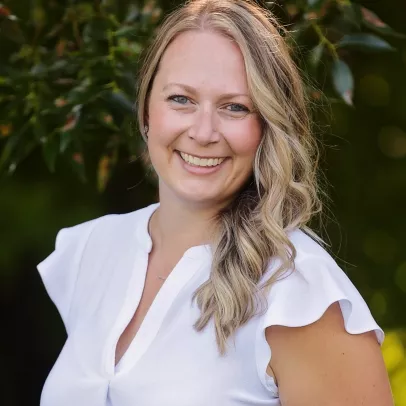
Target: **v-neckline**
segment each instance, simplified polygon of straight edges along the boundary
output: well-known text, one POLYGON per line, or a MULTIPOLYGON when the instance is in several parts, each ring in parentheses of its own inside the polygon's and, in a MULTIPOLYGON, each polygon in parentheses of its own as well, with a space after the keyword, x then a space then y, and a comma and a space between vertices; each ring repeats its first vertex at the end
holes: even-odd
POLYGON ((145 285, 149 258, 149 254, 152 249, 152 240, 148 230, 149 221, 155 211, 159 206, 159 202, 146 208, 145 216, 136 226, 136 236, 137 246, 131 272, 130 279, 125 292, 125 298, 117 316, 109 343, 109 355, 106 359, 107 363, 106 367, 108 374, 112 378, 125 373, 135 367, 140 358, 144 355, 153 342, 171 305, 182 289, 202 267, 206 261, 195 261, 210 254, 210 247, 206 245, 193 246, 185 252, 162 285, 147 311, 133 338, 117 364, 115 362, 115 355, 118 342, 124 330, 129 324, 139 305, 145 285), (185 262, 190 262, 190 266, 184 266, 185 262))

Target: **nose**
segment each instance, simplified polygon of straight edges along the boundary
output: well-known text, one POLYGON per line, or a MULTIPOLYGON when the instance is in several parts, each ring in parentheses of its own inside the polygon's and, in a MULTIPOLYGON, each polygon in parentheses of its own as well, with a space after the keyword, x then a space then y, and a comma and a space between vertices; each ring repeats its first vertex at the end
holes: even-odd
POLYGON ((216 125, 216 113, 212 111, 211 107, 202 108, 202 109, 196 113, 195 119, 188 132, 188 136, 203 146, 218 142, 221 137, 216 125))

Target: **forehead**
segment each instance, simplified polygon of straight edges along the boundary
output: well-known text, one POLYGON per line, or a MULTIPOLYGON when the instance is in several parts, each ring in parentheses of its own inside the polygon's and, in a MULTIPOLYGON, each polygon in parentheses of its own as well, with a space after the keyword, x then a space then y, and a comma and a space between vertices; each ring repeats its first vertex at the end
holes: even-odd
POLYGON ((156 79, 160 87, 164 87, 169 83, 181 83, 201 89, 214 89, 226 92, 247 92, 247 78, 243 56, 237 44, 231 39, 218 33, 205 31, 187 31, 179 35, 172 41, 163 54, 156 79))

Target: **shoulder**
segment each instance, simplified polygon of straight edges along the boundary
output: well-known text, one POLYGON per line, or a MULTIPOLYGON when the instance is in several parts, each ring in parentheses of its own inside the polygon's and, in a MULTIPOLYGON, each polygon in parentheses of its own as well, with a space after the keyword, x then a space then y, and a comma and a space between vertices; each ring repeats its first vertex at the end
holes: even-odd
POLYGON ((359 332, 359 334, 347 334, 340 307, 338 303, 333 303, 328 307, 320 318, 311 324, 297 328, 290 328, 283 326, 272 326, 266 332, 266 338, 272 350, 272 356, 270 364, 278 382, 280 398, 284 404, 301 405, 327 404, 336 405, 357 405, 364 404, 380 406, 392 406, 390 387, 381 352, 375 336, 371 331, 359 332))
POLYGON ((106 261, 114 262, 119 258, 128 256, 133 251, 129 245, 143 245, 148 248, 148 243, 147 221, 157 205, 152 205, 145 208, 124 214, 110 214, 87 221, 70 227, 63 228, 57 233, 54 251, 36 266, 47 291, 59 311, 67 329, 69 331, 70 320, 69 316, 73 298, 80 279, 85 280, 94 276, 96 280, 101 269, 106 269, 106 261))
POLYGON ((96 240, 101 243, 103 242, 108 243, 112 240, 126 239, 129 234, 136 232, 138 228, 146 227, 150 216, 158 204, 151 205, 131 212, 120 214, 109 214, 72 226, 61 229, 57 235, 56 242, 56 246, 64 245, 70 242, 77 245, 86 244, 89 239, 96 240))
MULTIPOLYGON (((294 268, 289 270, 274 282, 268 295, 268 308, 264 322, 267 326, 274 325, 283 325, 289 327, 299 327, 311 324, 320 318, 331 304, 338 302, 341 309, 347 331, 351 333, 374 330, 377 334, 378 339, 381 343, 384 337, 383 332, 376 323, 372 316, 366 303, 357 289, 348 277, 324 248, 302 231, 296 230, 288 235, 296 251, 296 257, 294 263, 294 268)), ((268 270, 268 276, 272 275, 277 264, 271 263, 268 270)))
POLYGON ((373 318, 363 298, 347 276, 323 247, 312 238, 300 230, 296 230, 288 235, 296 251, 294 268, 274 283, 269 294, 268 308, 264 321, 265 336, 272 353, 270 365, 278 381, 281 399, 287 403, 308 405, 319 404, 349 404, 391 405, 386 372, 378 344, 383 341, 384 334, 373 318))

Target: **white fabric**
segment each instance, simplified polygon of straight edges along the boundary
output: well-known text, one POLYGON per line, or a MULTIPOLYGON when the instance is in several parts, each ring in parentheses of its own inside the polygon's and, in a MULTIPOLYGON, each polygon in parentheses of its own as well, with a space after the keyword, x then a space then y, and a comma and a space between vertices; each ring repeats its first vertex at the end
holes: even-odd
MULTIPOLYGON (((118 365, 114 367, 115 347, 119 337, 133 315, 141 298, 152 242, 147 230, 149 218, 158 204, 131 213, 105 216, 70 228, 63 229, 58 233, 55 251, 37 266, 48 292, 59 311, 67 329, 68 337, 59 357, 47 379, 41 396, 41 406, 228 406, 279 405, 278 390, 273 381, 266 373, 266 366, 272 354, 265 339, 265 328, 271 325, 302 326, 317 321, 332 302, 339 302, 347 330, 351 335, 374 330, 380 343, 384 336, 361 296, 347 277, 325 250, 299 229, 291 233, 290 237, 297 251, 296 269, 273 286, 268 298, 269 309, 239 329, 225 357, 218 355, 212 323, 200 334, 192 328, 200 312, 191 298, 194 291, 210 276, 211 252, 209 246, 197 246, 188 250, 164 283, 148 312, 136 336, 118 365)), ((263 280, 270 276, 276 266, 272 261, 263 280)))

